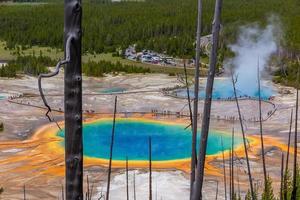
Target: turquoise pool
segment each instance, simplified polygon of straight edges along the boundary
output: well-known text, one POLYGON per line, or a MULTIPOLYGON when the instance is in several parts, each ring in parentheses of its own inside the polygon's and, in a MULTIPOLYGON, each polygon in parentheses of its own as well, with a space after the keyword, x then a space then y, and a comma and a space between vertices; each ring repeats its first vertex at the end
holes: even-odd
MULTIPOLYGON (((148 139, 150 135, 152 138, 152 156, 154 161, 159 161, 183 159, 190 157, 191 147, 191 134, 190 130, 184 130, 185 125, 177 125, 141 120, 128 120, 117 120, 116 126, 113 156, 113 160, 125 160, 127 155, 130 160, 148 160, 148 139)), ((83 137, 84 149, 84 155, 91 157, 98 158, 109 159, 109 151, 111 138, 112 120, 105 120, 95 123, 84 125, 83 137)), ((223 138, 225 151, 226 150, 230 149, 231 142, 231 138, 230 134, 226 134, 214 131, 209 134, 207 153, 209 155, 217 154, 222 151, 221 144, 221 135, 223 138)), ((235 139, 237 145, 241 144, 242 140, 239 136, 235 139)), ((59 137, 64 137, 64 131, 57 132, 59 137)), ((64 145, 63 141, 60 145, 64 145)), ((199 135, 198 137, 198 143, 199 141, 199 135)))
MULTIPOLYGON (((232 98, 234 97, 234 93, 232 83, 229 79, 224 79, 220 80, 216 79, 214 83, 213 94, 213 99, 225 99, 232 98)), ((258 90, 256 85, 252 87, 253 86, 246 87, 243 85, 239 85, 237 81, 237 96, 241 98, 246 97, 257 98, 259 97, 258 90)), ((261 98, 266 100, 275 95, 275 93, 276 93, 274 89, 271 85, 263 84, 262 83, 261 90, 261 98)), ((177 96, 180 97, 186 98, 187 97, 187 93, 186 88, 182 89, 179 89, 174 91, 177 96)), ((205 96, 205 91, 206 83, 205 83, 201 85, 200 84, 199 93, 199 98, 204 100, 205 96)), ((194 88, 190 88, 190 94, 191 98, 194 98, 194 88)))
POLYGON ((2 95, 0 92, 0 100, 6 99, 7 97, 7 95, 6 95, 2 93, 2 95))
POLYGON ((114 88, 109 88, 101 90, 101 93, 107 94, 114 93, 120 93, 126 91, 126 89, 125 88, 117 87, 112 87, 114 88))

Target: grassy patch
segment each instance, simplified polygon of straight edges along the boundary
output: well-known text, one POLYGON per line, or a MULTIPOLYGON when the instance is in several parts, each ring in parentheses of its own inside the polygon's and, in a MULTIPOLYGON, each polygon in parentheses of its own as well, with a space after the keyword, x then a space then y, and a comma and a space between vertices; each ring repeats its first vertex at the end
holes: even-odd
MULTIPOLYGON (((85 64, 89 61, 99 62, 100 61, 108 61, 114 63, 120 62, 121 64, 126 65, 148 68, 154 73, 175 74, 183 74, 183 67, 164 66, 154 65, 145 63, 137 62, 121 58, 122 57, 115 57, 110 53, 93 54, 87 53, 82 56, 82 60, 85 64)), ((17 51, 22 56, 35 55, 37 56, 42 55, 50 58, 56 60, 63 58, 63 51, 59 49, 56 49, 48 47, 44 47, 32 46, 31 48, 23 50, 19 47, 20 51, 14 50, 10 50, 5 48, 5 42, 0 41, 0 60, 11 60, 16 58, 18 54, 17 51)), ((192 75, 194 72, 194 68, 187 68, 188 75, 192 75)), ((202 75, 206 75, 206 69, 201 70, 202 75)), ((207 58, 206 60, 201 61, 205 63, 208 62, 207 58)))

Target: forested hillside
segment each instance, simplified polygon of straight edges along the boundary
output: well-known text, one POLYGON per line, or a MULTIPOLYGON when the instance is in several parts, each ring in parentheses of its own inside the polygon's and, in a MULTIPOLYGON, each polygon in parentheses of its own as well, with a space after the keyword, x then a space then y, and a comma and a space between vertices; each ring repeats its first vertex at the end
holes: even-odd
MULTIPOLYGON (((118 48, 122 48, 126 47, 130 44, 136 43, 142 48, 147 48, 177 56, 187 55, 192 56, 195 37, 196 11, 197 0, 149 0, 142 2, 130 2, 108 3, 93 1, 83 1, 83 7, 84 11, 83 20, 84 33, 83 38, 83 51, 92 53, 113 52, 118 48)), ((0 5, 0 40, 6 40, 8 48, 12 48, 17 44, 23 45, 24 49, 26 45, 37 45, 61 48, 63 40, 63 3, 51 3, 32 6, 27 4, 25 5, 0 5)), ((224 1, 223 18, 224 35, 222 43, 233 41, 237 33, 237 27, 240 25, 253 22, 265 23, 268 17, 274 13, 280 17, 285 39, 282 45, 291 51, 295 51, 300 49, 300 27, 300 1, 296 0, 227 0, 224 1)), ((208 0, 204 0, 203 34, 210 33, 212 13, 214 1, 208 0)))

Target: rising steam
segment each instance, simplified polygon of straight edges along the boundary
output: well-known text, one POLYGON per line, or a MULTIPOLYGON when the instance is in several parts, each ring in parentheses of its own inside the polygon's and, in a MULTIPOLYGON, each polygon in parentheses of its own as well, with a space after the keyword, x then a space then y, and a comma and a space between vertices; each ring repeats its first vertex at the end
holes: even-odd
POLYGON ((257 92, 257 71, 258 61, 260 68, 260 72, 265 72, 268 65, 271 57, 277 50, 279 46, 279 39, 281 31, 279 24, 279 20, 275 17, 273 17, 268 20, 269 21, 268 25, 262 28, 256 24, 252 25, 244 26, 240 27, 240 32, 236 43, 228 46, 235 55, 235 57, 227 61, 225 65, 226 69, 233 68, 235 73, 238 77, 237 85, 236 86, 239 91, 240 95, 256 96, 257 92))

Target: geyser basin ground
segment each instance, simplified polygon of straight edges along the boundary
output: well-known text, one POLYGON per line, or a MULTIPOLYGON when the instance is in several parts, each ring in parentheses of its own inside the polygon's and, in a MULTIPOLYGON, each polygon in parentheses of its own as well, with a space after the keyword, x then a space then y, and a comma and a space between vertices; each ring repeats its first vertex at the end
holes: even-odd
MULTIPOLYGON (((234 97, 234 93, 232 84, 231 80, 226 78, 227 79, 216 79, 214 82, 213 95, 213 99, 229 99, 234 97)), ((237 96, 240 98, 249 97, 254 98, 258 98, 259 96, 257 84, 252 85, 254 84, 249 83, 248 85, 240 84, 237 80, 236 86, 237 92, 237 96)), ((268 99, 276 94, 275 90, 272 86, 272 85, 267 82, 263 81, 261 87, 261 98, 265 100, 267 100, 268 99)), ((205 93, 206 81, 202 82, 199 89, 199 96, 200 100, 205 98, 205 93)), ((176 96, 185 98, 187 97, 187 93, 186 88, 182 89, 178 89, 173 92, 176 96)), ((190 95, 193 99, 194 97, 194 88, 190 88, 190 95)))
MULTIPOLYGON (((181 125, 151 120, 137 119, 122 119, 120 118, 116 120, 115 138, 114 143, 113 160, 117 160, 122 161, 126 160, 127 155, 128 159, 134 161, 147 161, 149 156, 148 140, 151 135, 152 141, 152 161, 170 161, 186 159, 190 158, 191 150, 191 130, 185 130, 186 125, 181 125)), ((104 159, 109 159, 109 154, 112 130, 112 119, 102 119, 98 121, 84 125, 83 135, 84 141, 84 155, 88 157, 104 159)), ((208 138, 207 155, 215 155, 222 152, 221 139, 223 137, 224 149, 225 151, 231 149, 231 135, 221 132, 215 131, 211 131, 208 138)), ((239 146, 242 142, 242 137, 235 137, 235 147, 239 146)), ((59 131, 57 136, 64 137, 64 131, 59 131)), ((198 142, 199 144, 200 134, 198 134, 198 142)), ((65 144, 61 141, 61 147, 65 144)))

